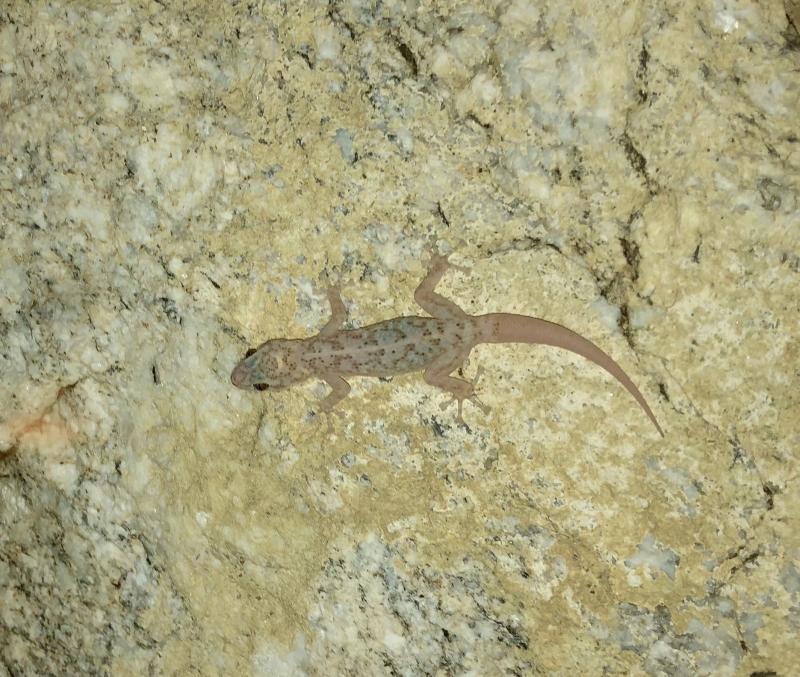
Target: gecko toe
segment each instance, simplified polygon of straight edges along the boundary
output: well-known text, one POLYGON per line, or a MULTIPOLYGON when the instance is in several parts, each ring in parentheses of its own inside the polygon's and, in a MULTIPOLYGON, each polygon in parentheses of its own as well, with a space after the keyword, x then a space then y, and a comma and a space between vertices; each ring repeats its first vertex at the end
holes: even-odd
POLYGON ((482 402, 477 396, 474 395, 468 399, 485 414, 489 414, 491 411, 491 407, 482 402))
POLYGON ((326 431, 328 435, 334 434, 335 432, 333 424, 334 416, 338 416, 340 419, 344 419, 344 413, 341 411, 323 408, 321 408, 319 412, 314 416, 325 419, 326 423, 326 431))

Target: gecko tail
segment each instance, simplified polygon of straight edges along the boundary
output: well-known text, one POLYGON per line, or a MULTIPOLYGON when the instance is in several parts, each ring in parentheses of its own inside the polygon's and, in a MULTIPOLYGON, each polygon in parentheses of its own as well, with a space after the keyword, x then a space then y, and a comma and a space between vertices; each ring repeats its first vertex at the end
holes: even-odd
POLYGON ((664 438, 664 433, 646 400, 637 387, 620 366, 608 355, 595 344, 569 329, 555 323, 532 317, 507 313, 492 313, 479 317, 480 343, 520 343, 549 345, 575 353, 603 368, 620 382, 635 399, 655 426, 660 435, 664 438))

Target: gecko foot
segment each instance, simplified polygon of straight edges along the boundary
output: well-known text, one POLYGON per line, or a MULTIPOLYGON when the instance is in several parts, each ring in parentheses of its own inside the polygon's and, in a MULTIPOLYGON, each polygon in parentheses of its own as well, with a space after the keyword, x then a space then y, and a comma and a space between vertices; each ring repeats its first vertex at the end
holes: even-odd
POLYGON ((324 418, 326 422, 326 433, 330 435, 334 434, 333 417, 337 415, 340 419, 344 418, 344 412, 337 410, 321 409, 317 412, 314 412, 315 417, 324 418))
POLYGON ((475 393, 475 388, 479 379, 483 372, 483 368, 479 367, 475 376, 471 381, 459 381, 464 385, 463 389, 459 388, 459 392, 453 393, 453 397, 440 405, 441 410, 445 409, 455 402, 457 403, 457 415, 456 419, 459 424, 468 427, 463 418, 463 404, 464 400, 469 400, 485 414, 487 414, 491 411, 491 407, 482 402, 475 393))
POLYGON ((429 271, 443 272, 451 268, 466 274, 471 271, 468 267, 452 263, 449 259, 449 254, 445 255, 439 254, 433 245, 429 245, 425 248, 430 256, 428 266, 429 271))

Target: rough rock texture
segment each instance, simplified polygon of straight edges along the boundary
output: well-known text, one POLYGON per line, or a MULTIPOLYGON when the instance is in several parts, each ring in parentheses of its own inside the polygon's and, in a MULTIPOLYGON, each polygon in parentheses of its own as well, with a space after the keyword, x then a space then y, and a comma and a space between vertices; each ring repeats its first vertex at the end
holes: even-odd
POLYGON ((798 453, 800 446, 800 139, 800 41, 797 3, 729 1, 418 3, 70 3, 7 3, 0 11, 0 665, 2 674, 511 674, 796 675, 800 599, 798 453), (419 376, 358 380, 331 437, 313 414, 318 383, 270 394, 239 392, 229 384, 229 371, 247 348, 269 337, 313 334, 328 315, 320 274, 339 277, 357 325, 409 312, 431 239, 472 270, 448 274, 441 289, 470 312, 513 311, 558 321, 596 341, 617 359, 646 393, 668 435, 661 441, 628 394, 599 369, 561 351, 525 346, 481 346, 467 372, 484 367, 479 390, 491 413, 467 408, 468 431, 419 376))

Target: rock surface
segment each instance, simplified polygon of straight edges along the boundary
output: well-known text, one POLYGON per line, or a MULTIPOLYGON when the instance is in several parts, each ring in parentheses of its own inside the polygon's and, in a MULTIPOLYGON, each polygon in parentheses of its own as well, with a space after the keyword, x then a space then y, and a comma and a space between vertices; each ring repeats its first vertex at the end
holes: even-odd
POLYGON ((800 603, 798 452, 800 448, 800 203, 800 47, 796 2, 704 2, 288 3, 67 3, 10 3, 0 13, 0 661, 4 674, 182 674, 329 675, 512 674, 795 675, 800 603), (431 239, 472 271, 448 273, 441 290, 472 313, 506 310, 559 321, 595 341, 617 359, 645 392, 668 435, 662 441, 625 391, 597 368, 561 351, 523 346, 480 346, 467 372, 484 368, 479 390, 491 413, 466 408, 467 431, 419 376, 357 380, 331 436, 312 414, 319 383, 271 394, 237 391, 228 373, 247 348, 270 337, 314 334, 328 316, 320 274, 339 277, 356 325, 410 312, 431 239))

